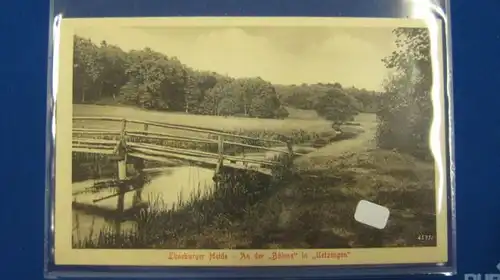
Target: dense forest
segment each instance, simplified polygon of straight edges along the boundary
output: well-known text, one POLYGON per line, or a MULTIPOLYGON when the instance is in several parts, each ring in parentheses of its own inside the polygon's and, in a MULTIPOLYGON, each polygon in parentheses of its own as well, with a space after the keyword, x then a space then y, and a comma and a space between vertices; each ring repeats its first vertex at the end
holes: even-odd
POLYGON ((315 110, 319 115, 335 122, 351 120, 358 112, 376 112, 380 94, 362 89, 344 88, 339 83, 325 84, 275 85, 259 77, 233 78, 213 72, 195 70, 184 64, 175 57, 171 57, 148 48, 126 52, 120 48, 104 41, 97 45, 89 39, 74 36, 74 72, 73 95, 74 103, 125 104, 153 110, 178 111, 194 114, 232 116, 242 116, 262 118, 285 118, 289 115, 286 107, 315 110))

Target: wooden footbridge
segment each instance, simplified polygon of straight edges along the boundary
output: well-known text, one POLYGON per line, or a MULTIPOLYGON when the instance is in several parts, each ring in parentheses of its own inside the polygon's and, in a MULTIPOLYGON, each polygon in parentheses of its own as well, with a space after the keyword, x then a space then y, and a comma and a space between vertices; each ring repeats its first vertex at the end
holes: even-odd
POLYGON ((273 168, 283 163, 283 157, 290 158, 294 156, 292 143, 286 139, 275 140, 238 135, 219 130, 191 126, 136 120, 106 117, 73 117, 73 133, 72 144, 73 152, 100 154, 110 155, 118 161, 119 174, 125 172, 127 158, 135 158, 160 162, 184 161, 193 164, 215 168, 216 173, 223 167, 251 170, 266 174, 270 174, 273 168))
POLYGON ((221 168, 231 168, 249 170, 270 175, 273 169, 290 162, 294 155, 291 142, 285 139, 275 140, 238 135, 219 130, 190 126, 146 121, 106 117, 73 117, 72 149, 73 153, 82 153, 106 155, 117 162, 118 178, 110 184, 116 191, 110 194, 97 197, 93 194, 91 198, 78 201, 78 194, 74 193, 73 206, 86 210, 97 211, 103 210, 95 203, 117 197, 116 208, 106 210, 107 214, 116 215, 116 232, 120 232, 121 225, 120 220, 124 213, 133 212, 144 206, 141 196, 142 190, 142 185, 135 186, 127 176, 127 163, 144 167, 144 161, 150 161, 179 164, 188 163, 214 169, 214 180, 217 184, 221 168), (125 194, 133 192, 133 202, 130 208, 125 206, 125 194))

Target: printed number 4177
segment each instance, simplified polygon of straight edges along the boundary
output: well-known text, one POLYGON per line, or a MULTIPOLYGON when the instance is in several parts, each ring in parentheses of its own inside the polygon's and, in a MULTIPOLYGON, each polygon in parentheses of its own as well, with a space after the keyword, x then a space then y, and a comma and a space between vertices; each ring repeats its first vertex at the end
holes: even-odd
POLYGON ((417 240, 422 241, 433 241, 435 237, 433 236, 435 235, 429 234, 419 234, 417 238, 417 240))

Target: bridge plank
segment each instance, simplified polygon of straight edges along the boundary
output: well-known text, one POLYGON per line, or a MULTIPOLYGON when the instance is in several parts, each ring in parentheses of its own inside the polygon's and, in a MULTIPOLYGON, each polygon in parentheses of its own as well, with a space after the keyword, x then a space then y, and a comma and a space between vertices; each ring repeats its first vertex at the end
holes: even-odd
MULTIPOLYGON (((225 160, 223 166, 226 167, 245 170, 249 170, 269 175, 273 174, 272 173, 271 169, 258 167, 259 166, 246 166, 242 164, 235 164, 225 160)), ((171 160, 165 157, 161 156, 157 156, 145 154, 138 152, 131 152, 127 154, 132 157, 142 158, 142 159, 155 161, 162 162, 171 163, 171 160)), ((195 163, 202 164, 214 167, 217 165, 217 161, 212 161, 201 158, 192 158, 188 159, 184 157, 177 156, 173 153, 172 157, 175 158, 189 161, 195 163)))
POLYGON ((186 141, 193 142, 204 143, 208 144, 217 143, 217 141, 212 139, 184 136, 175 135, 166 133, 154 132, 146 131, 132 130, 134 131, 127 130, 126 132, 126 136, 140 137, 145 138, 163 140, 173 140, 186 141))
MULTIPOLYGON (((149 149, 160 152, 170 152, 183 154, 193 156, 198 156, 211 158, 218 159, 220 154, 195 150, 191 150, 176 148, 147 144, 128 143, 127 145, 130 147, 135 148, 135 150, 140 150, 143 152, 147 152, 149 149)), ((260 164, 271 165, 275 165, 278 163, 271 161, 263 160, 252 158, 248 158, 243 156, 239 156, 223 155, 223 158, 232 161, 260 164)))
POLYGON ((84 143, 91 144, 96 144, 107 145, 107 144, 111 145, 115 145, 120 141, 116 140, 98 139, 79 138, 73 138, 72 141, 74 144, 79 143, 86 144, 84 143))
POLYGON ((142 149, 150 149, 155 151, 164 152, 172 152, 189 155, 199 156, 203 156, 213 158, 217 158, 217 154, 198 150, 177 148, 165 146, 151 144, 141 143, 133 143, 129 142, 127 145, 130 147, 142 149))
POLYGON ((259 146, 242 143, 235 142, 229 141, 224 141, 224 144, 251 148, 263 150, 267 151, 271 151, 281 153, 287 153, 286 147, 283 148, 285 149, 272 148, 263 146, 259 146))
POLYGON ((232 156, 224 155, 224 159, 226 159, 230 161, 238 162, 242 162, 242 164, 247 163, 259 164, 273 166, 273 165, 277 165, 277 162, 270 161, 257 159, 256 158, 252 158, 236 156, 232 156))
POLYGON ((154 150, 154 149, 149 148, 131 147, 128 152, 140 152, 146 154, 152 155, 163 156, 173 158, 177 158, 181 159, 202 161, 207 162, 211 162, 216 160, 216 157, 214 157, 198 153, 193 152, 191 153, 184 153, 178 152, 159 149, 154 150))
POLYGON ((152 156, 156 158, 162 157, 166 159, 171 158, 184 160, 192 162, 198 162, 207 164, 211 165, 215 165, 216 163, 216 159, 212 158, 204 157, 200 156, 186 155, 175 153, 163 152, 146 149, 136 148, 132 148, 128 153, 129 156, 133 156, 142 157, 136 155, 141 155, 152 156))
POLYGON ((115 147, 112 145, 102 145, 97 143, 91 144, 87 144, 73 143, 72 147, 75 148, 85 148, 100 149, 111 150, 115 147))
POLYGON ((105 129, 101 129, 83 128, 74 128, 72 129, 73 133, 83 133, 87 134, 96 133, 102 133, 115 134, 119 134, 122 132, 119 130, 105 129))
POLYGON ((111 149, 112 150, 107 149, 88 147, 72 147, 72 152, 90 153, 95 154, 100 154, 113 155, 114 153, 115 152, 111 149))

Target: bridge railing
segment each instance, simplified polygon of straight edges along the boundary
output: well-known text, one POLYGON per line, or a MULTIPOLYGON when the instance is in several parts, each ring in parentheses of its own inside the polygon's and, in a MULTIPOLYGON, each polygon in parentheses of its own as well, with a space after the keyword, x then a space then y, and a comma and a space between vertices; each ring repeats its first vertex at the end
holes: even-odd
POLYGON ((73 146, 74 150, 91 153, 95 152, 107 154, 118 154, 121 146, 126 146, 128 155, 154 160, 160 160, 164 157, 196 161, 201 159, 213 161, 217 161, 219 166, 225 161, 247 164, 273 165, 277 163, 273 159, 248 156, 247 150, 260 154, 270 152, 276 155, 294 156, 291 141, 289 141, 252 137, 230 133, 225 131, 194 126, 148 121, 108 117, 74 117, 73 140, 73 146), (89 128, 85 127, 88 121, 95 127, 89 128), (74 123, 82 122, 83 126, 74 123), (173 131, 182 132, 177 134, 173 131))

